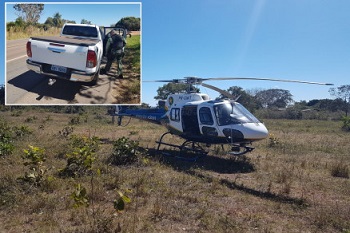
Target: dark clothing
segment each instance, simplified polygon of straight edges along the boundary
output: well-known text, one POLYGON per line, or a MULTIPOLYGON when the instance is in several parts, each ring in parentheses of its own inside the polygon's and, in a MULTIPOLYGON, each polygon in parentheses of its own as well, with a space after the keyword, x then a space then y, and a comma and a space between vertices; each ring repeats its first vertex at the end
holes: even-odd
POLYGON ((106 46, 107 63, 105 67, 105 71, 107 72, 109 71, 114 60, 117 60, 118 64, 118 75, 122 75, 122 59, 124 56, 124 47, 126 43, 125 39, 121 36, 117 34, 111 35, 108 39, 106 46))

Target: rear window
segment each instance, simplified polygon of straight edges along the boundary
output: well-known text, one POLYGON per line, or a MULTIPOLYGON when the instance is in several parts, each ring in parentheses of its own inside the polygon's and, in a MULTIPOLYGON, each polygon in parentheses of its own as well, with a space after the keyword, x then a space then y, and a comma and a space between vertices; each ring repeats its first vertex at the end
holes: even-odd
POLYGON ((97 31, 98 30, 94 27, 83 26, 71 25, 66 25, 63 29, 63 30, 62 34, 67 35, 77 36, 90 37, 96 37, 98 36, 97 31))

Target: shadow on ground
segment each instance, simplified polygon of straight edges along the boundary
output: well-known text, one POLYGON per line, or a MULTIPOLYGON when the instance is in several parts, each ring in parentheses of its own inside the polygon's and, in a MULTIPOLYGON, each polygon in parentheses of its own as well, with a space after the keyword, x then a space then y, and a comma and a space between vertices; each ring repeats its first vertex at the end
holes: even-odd
MULTIPOLYGON (((255 168, 253 163, 251 163, 250 159, 244 156, 238 157, 230 157, 206 156, 198 159, 194 162, 191 162, 184 160, 178 158, 178 152, 169 150, 158 151, 155 149, 148 149, 150 155, 160 159, 162 163, 178 171, 200 178, 209 182, 217 181, 222 185, 230 189, 239 191, 261 198, 281 203, 292 204, 301 207, 305 207, 309 206, 305 199, 291 197, 281 194, 273 193, 269 191, 264 191, 245 186, 244 184, 240 183, 236 180, 232 180, 224 178, 217 178, 209 174, 207 171, 215 172, 221 174, 226 174, 249 173, 254 172, 255 168)), ((187 155, 182 154, 182 157, 187 155)))
POLYGON ((193 159, 199 155, 194 155, 191 153, 180 152, 172 150, 163 150, 159 151, 155 149, 148 149, 150 156, 160 157, 163 163, 177 170, 182 171, 188 171, 197 168, 208 171, 212 171, 217 173, 224 174, 247 173, 255 171, 254 165, 250 162, 249 158, 243 156, 239 157, 222 157, 209 155, 205 156, 201 156, 197 159, 193 159))
POLYGON ((76 94, 80 93, 81 90, 86 88, 79 83, 70 82, 65 80, 61 80, 57 79, 56 83, 51 86, 47 84, 49 78, 43 78, 43 76, 39 75, 32 71, 28 71, 14 78, 7 83, 13 85, 18 88, 23 89, 29 92, 35 93, 39 96, 35 100, 33 100, 32 104, 35 104, 43 98, 48 99, 52 98, 65 100, 68 102, 74 101, 76 94), (38 85, 33 87, 33 83, 41 83, 38 85))

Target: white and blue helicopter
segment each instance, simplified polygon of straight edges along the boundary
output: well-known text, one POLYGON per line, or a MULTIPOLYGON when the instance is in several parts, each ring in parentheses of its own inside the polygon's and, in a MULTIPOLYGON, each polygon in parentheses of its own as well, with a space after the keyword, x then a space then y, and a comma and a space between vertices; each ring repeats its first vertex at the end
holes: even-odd
POLYGON ((123 116, 128 116, 136 118, 165 126, 168 131, 163 134, 157 142, 159 151, 161 145, 171 146, 186 152, 190 151, 200 155, 204 155, 208 153, 208 149, 212 144, 230 145, 231 149, 228 153, 232 155, 242 155, 255 149, 251 145, 253 142, 267 138, 269 133, 265 125, 261 122, 241 104, 237 102, 239 97, 233 96, 228 92, 211 85, 204 83, 204 81, 223 80, 262 80, 267 81, 290 82, 321 85, 334 85, 329 83, 325 83, 291 80, 284 80, 264 78, 241 78, 237 77, 227 78, 208 78, 186 77, 181 79, 148 81, 151 82, 161 82, 184 83, 188 84, 188 89, 186 93, 170 94, 167 99, 159 102, 159 108, 143 109, 131 109, 126 106, 117 106, 113 115, 118 117, 118 125, 121 125, 123 116), (219 100, 211 100, 208 95, 194 91, 193 85, 199 85, 216 91, 227 98, 219 100), (169 134, 176 135, 185 140, 181 145, 164 142, 164 137, 169 134))

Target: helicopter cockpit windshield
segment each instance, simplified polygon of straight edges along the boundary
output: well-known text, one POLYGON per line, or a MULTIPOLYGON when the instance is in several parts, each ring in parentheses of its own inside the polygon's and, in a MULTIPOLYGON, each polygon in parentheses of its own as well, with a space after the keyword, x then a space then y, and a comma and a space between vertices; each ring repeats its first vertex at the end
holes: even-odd
POLYGON ((217 105, 214 106, 214 110, 217 121, 220 126, 225 125, 233 124, 250 123, 260 123, 260 121, 243 106, 241 104, 234 102, 236 103, 224 103, 217 105))

